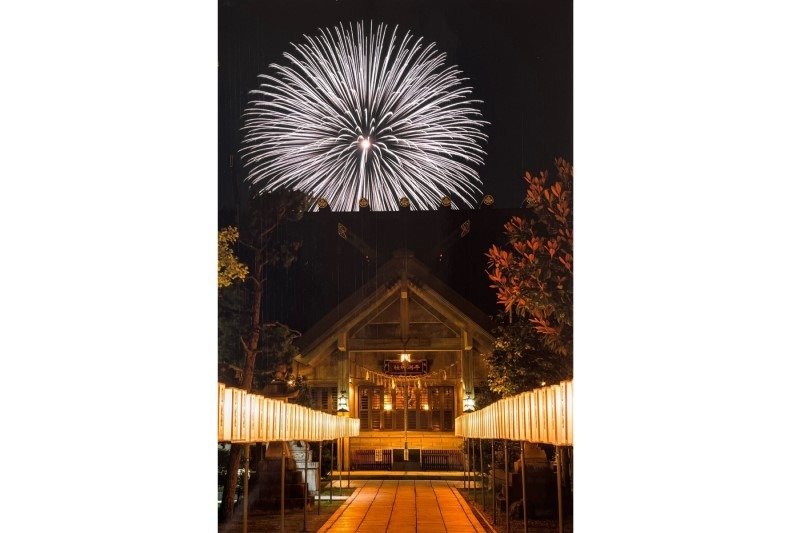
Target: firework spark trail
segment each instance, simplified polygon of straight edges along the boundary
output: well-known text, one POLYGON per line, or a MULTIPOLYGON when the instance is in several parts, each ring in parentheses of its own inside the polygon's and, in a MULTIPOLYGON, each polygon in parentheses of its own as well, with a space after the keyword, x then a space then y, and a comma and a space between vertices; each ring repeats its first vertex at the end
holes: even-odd
POLYGON ((445 194, 473 207, 482 183, 475 168, 483 164, 482 142, 487 139, 481 128, 486 124, 476 106, 481 101, 468 98, 473 89, 464 86, 460 71, 454 66, 445 67, 446 55, 436 52, 434 43, 423 45, 421 38, 413 39, 409 32, 399 39, 396 28, 387 39, 387 27, 380 23, 375 31, 360 24, 323 29, 316 37, 305 36, 305 43, 293 44, 294 53, 284 53, 290 65, 271 64, 272 73, 259 75, 261 82, 245 112, 243 155, 248 171, 247 179, 256 190, 269 191, 283 186, 303 191, 316 198, 325 198, 334 210, 357 210, 360 197, 366 197, 375 210, 397 210, 399 197, 408 196, 414 209, 435 209, 445 194))

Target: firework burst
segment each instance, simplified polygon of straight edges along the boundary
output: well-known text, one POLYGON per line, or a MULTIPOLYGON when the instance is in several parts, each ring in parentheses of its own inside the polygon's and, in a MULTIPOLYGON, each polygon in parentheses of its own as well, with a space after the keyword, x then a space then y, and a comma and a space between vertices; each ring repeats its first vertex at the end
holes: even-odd
POLYGON ((243 154, 251 186, 262 192, 284 187, 303 191, 316 198, 325 198, 334 210, 356 210, 360 197, 367 197, 374 210, 397 210, 399 197, 408 197, 415 209, 435 209, 445 194, 460 200, 462 205, 474 206, 481 181, 475 168, 483 164, 485 134, 480 129, 486 124, 476 106, 480 101, 469 98, 471 91, 456 66, 445 66, 446 55, 435 50, 434 43, 423 45, 421 38, 413 39, 409 32, 399 39, 396 28, 389 35, 383 23, 375 29, 359 24, 320 30, 319 34, 293 46, 294 52, 284 54, 290 65, 270 64, 271 74, 262 74, 259 88, 250 92, 252 97, 245 112, 243 154))

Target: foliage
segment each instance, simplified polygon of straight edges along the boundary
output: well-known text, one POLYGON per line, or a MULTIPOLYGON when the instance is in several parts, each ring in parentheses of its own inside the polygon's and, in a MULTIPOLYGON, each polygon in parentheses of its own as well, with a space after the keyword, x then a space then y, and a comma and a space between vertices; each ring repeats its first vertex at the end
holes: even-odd
POLYGON ((288 382, 293 379, 292 370, 292 363, 294 358, 299 352, 293 341, 298 337, 299 333, 290 329, 284 324, 275 322, 262 325, 260 345, 256 362, 256 376, 253 389, 263 388, 268 383, 274 381, 284 381, 288 382))
POLYGON ((543 346, 540 335, 528 321, 518 321, 511 323, 499 317, 497 326, 494 331, 496 338, 493 349, 486 357, 489 368, 487 379, 490 390, 504 397, 514 395, 541 385, 542 382, 549 384, 555 383, 571 375, 571 359, 560 355, 543 346))
POLYGON ((502 398, 501 394, 491 388, 491 386, 484 386, 481 384, 476 384, 474 389, 476 405, 478 409, 485 407, 497 401, 502 398))
POLYGON ((218 288, 228 287, 232 285, 235 280, 243 281, 246 277, 248 273, 248 267, 239 261, 235 255, 232 246, 239 238, 239 232, 237 228, 229 226, 218 232, 218 288))
POLYGON ((487 254, 489 269, 487 273, 505 314, 499 321, 493 353, 489 355, 490 373, 490 387, 496 392, 507 395, 537 386, 543 381, 548 383, 571 377, 573 343, 572 336, 573 278, 572 165, 561 158, 556 158, 556 178, 551 180, 547 171, 541 171, 537 177, 526 171, 524 178, 527 183, 526 200, 529 216, 514 216, 504 226, 506 242, 503 246, 492 245, 487 254))
POLYGON ((242 283, 236 283, 218 292, 218 362, 239 366, 244 365, 244 354, 239 336, 248 328, 250 320, 250 311, 248 303, 248 291, 246 285, 242 283))

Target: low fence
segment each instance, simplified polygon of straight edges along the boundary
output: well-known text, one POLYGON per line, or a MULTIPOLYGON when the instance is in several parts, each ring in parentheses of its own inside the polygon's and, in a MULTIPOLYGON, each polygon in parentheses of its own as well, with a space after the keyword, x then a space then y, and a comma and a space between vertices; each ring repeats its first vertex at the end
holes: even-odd
POLYGON ((371 449, 352 450, 351 465, 352 470, 390 470, 392 466, 392 449, 379 450, 371 449))
POLYGON ((444 449, 446 450, 421 450, 421 467, 423 471, 459 471, 463 470, 463 452, 460 450, 444 449))
MULTIPOLYGON (((424 449, 422 450, 409 450, 413 452, 417 452, 418 456, 411 461, 419 461, 419 467, 424 471, 463 471, 463 452, 458 449, 424 449)), ((393 452, 402 452, 402 450, 384 449, 357 449, 351 451, 351 470, 392 470, 394 465, 393 452)))

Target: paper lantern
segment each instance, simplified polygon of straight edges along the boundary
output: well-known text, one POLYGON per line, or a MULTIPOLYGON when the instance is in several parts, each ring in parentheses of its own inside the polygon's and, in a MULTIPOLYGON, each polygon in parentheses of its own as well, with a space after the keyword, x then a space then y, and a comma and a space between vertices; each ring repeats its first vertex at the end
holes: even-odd
POLYGON ((556 434, 557 427, 556 412, 556 390, 551 386, 546 388, 547 416, 547 442, 553 444, 557 443, 557 432, 556 434))
POLYGON ((244 442, 244 429, 243 425, 244 409, 245 391, 236 388, 232 388, 232 415, 231 419, 232 423, 231 436, 231 442, 238 443, 244 442))
POLYGON ((238 437, 235 438, 234 442, 245 443, 249 441, 250 419, 250 398, 245 391, 240 391, 240 405, 239 432, 238 437))
POLYGON ((248 442, 256 442, 260 441, 259 435, 260 409, 261 405, 260 400, 264 398, 262 396, 252 394, 248 394, 250 412, 249 421, 248 442))
POLYGON ((573 425, 573 382, 569 380, 566 384, 566 407, 567 429, 567 435, 568 445, 572 446, 574 442, 573 425))
POLYGON ((528 414, 530 426, 530 432, 527 440, 531 442, 538 442, 540 438, 539 433, 539 421, 537 399, 537 391, 530 391, 527 396, 528 414))
POLYGON ((224 407, 225 385, 221 383, 218 383, 218 442, 224 441, 224 434, 225 418, 224 414, 225 410, 224 407))
POLYGON ((320 440, 330 440, 342 437, 358 436, 360 431, 360 420, 347 417, 338 417, 309 408, 264 397, 218 383, 218 442, 244 443, 299 440, 309 441, 320 440))
POLYGON ((567 444, 566 423, 566 406, 565 395, 566 397, 565 383, 561 381, 561 383, 552 387, 555 395, 555 413, 556 435, 556 440, 555 444, 559 445, 563 445, 567 444))
POLYGON ((515 408, 517 412, 517 417, 515 433, 515 440, 524 440, 526 433, 526 411, 524 403, 525 393, 521 393, 515 397, 515 408))
POLYGON ((277 422, 278 428, 277 435, 276 439, 280 441, 286 441, 287 429, 287 415, 286 404, 283 402, 278 402, 277 413, 277 422))
POLYGON ((223 442, 231 442, 232 438, 233 414, 233 389, 229 388, 224 388, 223 393, 222 436, 218 439, 223 442))
POLYGON ((268 399, 261 396, 260 401, 259 426, 259 441, 265 443, 269 442, 268 437, 269 420, 268 415, 268 399))
POLYGON ((536 428, 534 442, 548 443, 551 444, 553 443, 549 434, 549 422, 551 415, 548 409, 548 395, 551 388, 545 387, 533 391, 534 399, 533 405, 534 405, 536 428))

